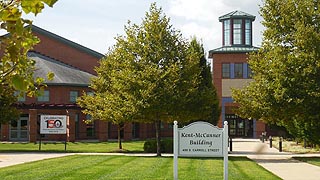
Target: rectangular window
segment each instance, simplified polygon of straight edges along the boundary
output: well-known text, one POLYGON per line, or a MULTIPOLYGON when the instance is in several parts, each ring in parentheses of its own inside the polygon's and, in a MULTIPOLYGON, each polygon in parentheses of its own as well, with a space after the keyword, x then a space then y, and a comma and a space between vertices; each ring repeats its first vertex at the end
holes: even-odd
POLYGON ((249 20, 245 20, 245 45, 251 45, 251 37, 252 39, 251 32, 252 32, 251 29, 251 21, 249 20))
POLYGON ((237 19, 233 20, 233 44, 242 44, 242 20, 240 19, 237 19))
POLYGON ((252 78, 252 71, 249 65, 248 66, 247 68, 248 78, 252 78))
POLYGON ((242 63, 240 64, 235 64, 234 68, 234 72, 235 78, 243 78, 243 64, 242 63))
POLYGON ((230 20, 225 20, 224 23, 224 44, 225 46, 229 46, 230 44, 230 20))
POLYGON ((75 103, 78 97, 78 91, 70 91, 70 102, 71 102, 75 103))
POLYGON ((50 100, 49 95, 49 90, 45 90, 45 92, 44 90, 41 96, 38 96, 37 100, 40 102, 49 102, 49 98, 50 100))
POLYGON ((222 78, 230 78, 230 64, 222 64, 222 78))
POLYGON ((25 94, 26 93, 22 93, 19 91, 15 91, 14 93, 14 97, 15 95, 18 99, 18 102, 25 102, 26 99, 25 94))
POLYGON ((95 94, 91 91, 88 91, 86 94, 89 96, 93 96, 95 94))
MULTIPOLYGON (((86 131, 87 137, 93 137, 95 136, 95 132, 94 130, 95 128, 94 121, 87 121, 86 127, 86 131)), ((86 120, 91 120, 91 116, 90 115, 86 115, 86 120)))

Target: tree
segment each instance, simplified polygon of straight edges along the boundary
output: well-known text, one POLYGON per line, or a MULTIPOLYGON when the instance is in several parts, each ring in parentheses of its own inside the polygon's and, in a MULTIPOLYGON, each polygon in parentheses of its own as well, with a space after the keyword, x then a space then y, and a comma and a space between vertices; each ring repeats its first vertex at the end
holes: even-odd
MULTIPOLYGON (((33 75, 34 67, 34 62, 27 57, 27 52, 39 41, 36 37, 32 35, 31 27, 25 27, 26 25, 30 25, 33 23, 29 20, 22 18, 22 13, 32 13, 36 15, 44 8, 44 3, 51 7, 58 0, 5 0, 0 2, 0 22, 1 24, 0 29, 8 33, 8 34, 1 37, 1 46, 2 56, 0 66, 0 104, 6 104, 5 108, 0 108, 0 114, 3 114, 11 112, 17 112, 13 109, 12 105, 17 99, 13 97, 14 91, 17 90, 22 93, 27 92, 30 97, 38 93, 38 89, 42 84, 44 80, 43 78, 38 78, 34 79, 33 75)), ((7 122, 13 118, 9 116, 2 116, 0 122, 7 122)), ((47 78, 51 79, 54 75, 50 73, 47 78)))
POLYGON ((219 120, 220 112, 219 101, 215 87, 213 86, 212 75, 210 70, 210 66, 207 62, 207 59, 205 58, 205 54, 203 46, 200 42, 198 42, 196 38, 193 38, 190 44, 189 50, 194 52, 198 54, 198 59, 199 63, 198 64, 200 68, 199 81, 197 89, 194 94, 195 97, 191 98, 195 102, 189 103, 189 111, 193 111, 199 119, 194 120, 206 121, 216 125, 219 120))
MULTIPOLYGON (((183 38, 181 33, 173 28, 169 23, 169 18, 162 14, 162 10, 157 8, 154 2, 140 25, 128 23, 125 27, 125 36, 120 36, 116 38, 117 42, 109 51, 96 70, 99 75, 92 82, 91 88, 96 91, 93 97, 85 96, 78 100, 81 107, 85 108, 84 112, 92 115, 99 119, 111 121, 115 124, 122 124, 125 122, 135 121, 155 124, 157 144, 157 154, 160 155, 160 128, 161 122, 172 123, 174 119, 183 122, 210 117, 213 105, 209 103, 199 106, 193 105, 195 102, 199 105, 204 99, 210 88, 203 87, 203 90, 199 91, 201 67, 199 63, 203 53, 201 45, 192 43, 183 38), (199 107, 205 108, 200 111, 199 107), (197 93, 202 92, 201 96, 197 93)), ((212 101, 213 97, 208 101, 212 101)))
POLYGON ((132 94, 133 88, 138 88, 138 85, 134 85, 130 83, 137 74, 133 71, 132 63, 135 58, 133 55, 127 53, 126 50, 127 44, 120 36, 115 46, 108 51, 105 57, 100 61, 100 65, 95 69, 97 76, 92 79, 90 86, 94 92, 93 94, 84 94, 76 101, 80 106, 84 108, 83 113, 91 115, 92 120, 100 120, 109 121, 118 126, 118 138, 119 150, 122 150, 121 135, 120 137, 121 128, 123 128, 123 124, 133 119, 133 115, 137 113, 137 108, 140 103, 137 101, 136 97, 132 94))
POLYGON ((266 0, 260 10, 261 14, 264 19, 263 24, 266 28, 264 32, 264 39, 261 48, 258 53, 250 56, 249 64, 254 74, 253 78, 254 80, 249 86, 241 90, 234 90, 234 100, 240 104, 238 112, 241 116, 246 117, 258 118, 268 122, 284 126, 295 136, 302 137, 307 139, 314 143, 320 143, 319 139, 320 135, 318 130, 320 127, 320 115, 319 111, 320 105, 320 31, 319 26, 320 20, 319 11, 320 1, 314 1, 274 0, 266 0))

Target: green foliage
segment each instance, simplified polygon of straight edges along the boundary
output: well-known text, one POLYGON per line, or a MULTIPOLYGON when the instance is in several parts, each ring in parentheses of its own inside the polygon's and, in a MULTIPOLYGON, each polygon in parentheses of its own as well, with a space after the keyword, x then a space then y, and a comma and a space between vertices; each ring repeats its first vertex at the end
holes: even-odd
MULTIPOLYGON (((205 54, 203 46, 200 42, 198 42, 196 38, 193 38, 191 42, 190 41, 189 51, 198 54, 196 60, 198 60, 198 65, 197 63, 199 74, 197 89, 193 95, 194 97, 189 98, 190 102, 188 102, 188 111, 195 114, 194 120, 202 121, 206 121, 212 124, 216 125, 219 120, 220 114, 219 100, 217 94, 215 87, 213 86, 212 75, 210 70, 210 66, 207 62, 207 59, 205 58, 205 54)), ((192 73, 198 73, 197 71, 192 73)))
MULTIPOLYGON (((168 139, 170 138, 164 138, 166 139, 161 139, 161 152, 164 153, 173 153, 173 140, 172 138, 168 139)), ((145 153, 156 153, 157 151, 157 143, 155 139, 153 139, 145 141, 144 146, 143 148, 145 153)))
POLYGON ((92 80, 91 88, 95 91, 94 96, 84 95, 78 100, 78 104, 85 109, 83 112, 90 115, 95 119, 106 120, 118 125, 125 122, 136 121, 148 123, 155 123, 156 127, 156 137, 160 137, 158 133, 160 122, 172 122, 175 120, 186 122, 199 119, 210 119, 213 110, 216 102, 215 92, 212 86, 204 85, 200 85, 200 83, 208 83, 201 80, 201 68, 206 69, 208 65, 202 66, 199 65, 201 59, 204 55, 202 46, 195 40, 191 43, 184 39, 179 31, 173 29, 168 18, 162 14, 162 8, 158 9, 154 2, 140 25, 128 23, 125 27, 125 36, 118 36, 115 44, 101 61, 100 66, 96 68, 97 77, 92 80))
MULTIPOLYGON (((0 29, 8 33, 8 34, 0 38, 2 55, 0 66, 0 84, 2 92, 6 91, 6 93, 1 93, 1 100, 7 99, 6 104, 10 104, 9 107, 14 103, 15 98, 12 98, 15 90, 18 90, 22 92, 27 92, 30 97, 37 94, 44 80, 43 78, 36 78, 35 80, 33 76, 34 72, 34 66, 35 62, 31 60, 27 57, 27 52, 40 41, 31 33, 31 27, 24 27, 27 25, 31 25, 32 22, 21 17, 23 13, 32 13, 36 15, 43 9, 45 4, 51 6, 58 0, 13 0, 9 1, 0 1, 0 29), (10 102, 7 100, 13 100, 10 102)), ((0 122, 4 122, 10 120, 2 116, 0 122)), ((0 112, 2 114, 13 112, 15 110, 7 109, 7 112, 0 112)))
POLYGON ((264 40, 261 48, 257 54, 251 55, 249 63, 254 75, 253 77, 254 81, 246 88, 242 90, 235 90, 233 98, 240 104, 239 114, 243 117, 249 117, 261 119, 267 122, 275 123, 286 127, 288 131, 297 137, 301 137, 315 143, 319 143, 320 131, 316 130, 320 128, 320 115, 319 111, 320 107, 320 33, 319 24, 320 20, 319 11, 320 1, 269 0, 266 0, 261 9, 261 14, 264 19, 263 24, 266 28, 264 35, 264 40))

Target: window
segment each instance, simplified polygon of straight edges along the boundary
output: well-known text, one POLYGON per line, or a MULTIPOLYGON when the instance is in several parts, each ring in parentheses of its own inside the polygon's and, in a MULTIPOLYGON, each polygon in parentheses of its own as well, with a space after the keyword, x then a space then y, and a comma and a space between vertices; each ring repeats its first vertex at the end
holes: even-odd
POLYGON ((234 72, 235 78, 243 78, 243 64, 235 64, 234 68, 234 72))
POLYGON ((252 71, 249 65, 248 64, 247 70, 248 78, 252 78, 252 74, 253 76, 252 71))
POLYGON ((233 44, 242 44, 242 20, 240 19, 234 19, 233 22, 233 44))
POLYGON ((230 78, 230 64, 222 64, 222 78, 230 78))
POLYGON ((20 93, 20 91, 15 91, 14 93, 14 97, 15 95, 18 99, 17 98, 18 102, 24 102, 26 100, 25 95, 25 93, 20 93))
POLYGON ((49 100, 49 92, 50 91, 46 90, 42 92, 44 93, 40 96, 38 96, 38 101, 41 102, 48 102, 49 100))
POLYGON ((251 37, 252 39, 251 32, 252 32, 251 29, 251 21, 249 20, 245 20, 245 45, 251 45, 251 37))
POLYGON ((226 46, 230 45, 230 20, 225 20, 224 23, 224 45, 226 46))
POLYGON ((70 91, 70 102, 76 102, 78 95, 78 91, 70 91))
POLYGON ((95 128, 94 121, 89 121, 87 120, 91 120, 91 116, 90 115, 86 115, 86 121, 87 119, 86 127, 86 131, 87 137, 93 137, 95 136, 95 132, 94 130, 95 128))
POLYGON ((91 91, 88 91, 86 94, 89 96, 93 96, 95 94, 91 91))

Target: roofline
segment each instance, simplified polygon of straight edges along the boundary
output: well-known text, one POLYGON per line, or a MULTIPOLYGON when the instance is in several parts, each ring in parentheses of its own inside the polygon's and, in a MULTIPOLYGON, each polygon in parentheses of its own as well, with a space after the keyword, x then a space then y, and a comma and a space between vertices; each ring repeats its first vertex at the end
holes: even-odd
POLYGON ((83 87, 88 87, 91 85, 89 84, 80 84, 66 83, 53 83, 45 82, 47 83, 43 83, 49 86, 68 86, 83 87))
MULTIPOLYGON (((209 53, 208 58, 212 58, 212 54, 231 54, 244 53, 257 52, 260 48, 258 47, 252 46, 253 50, 244 50, 228 51, 216 51, 216 50, 224 47, 217 48, 209 51, 209 53)), ((245 47, 244 45, 243 47, 245 47)))
POLYGON ((256 17, 255 16, 245 12, 236 10, 226 14, 219 17, 219 22, 222 22, 223 20, 230 19, 252 19, 250 20, 254 21, 256 17), (235 15, 235 13, 236 13, 239 12, 244 14, 246 15, 235 15))
POLYGON ((59 41, 75 48, 79 50, 89 54, 95 57, 100 59, 104 57, 104 55, 98 52, 86 47, 72 41, 58 35, 41 28, 35 25, 31 25, 31 27, 32 31, 45 35, 59 41))

